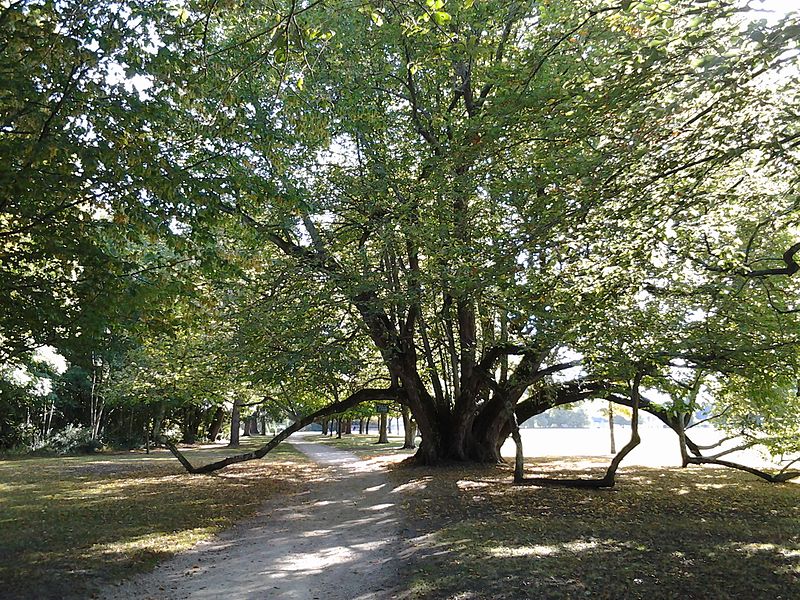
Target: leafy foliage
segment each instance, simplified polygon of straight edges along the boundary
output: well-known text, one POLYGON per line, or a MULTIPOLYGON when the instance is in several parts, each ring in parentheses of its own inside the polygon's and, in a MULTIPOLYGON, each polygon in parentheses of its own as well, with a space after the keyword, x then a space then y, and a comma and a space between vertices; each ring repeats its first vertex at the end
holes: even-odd
POLYGON ((118 10, 87 10, 82 3, 29 2, 11 5, 0 16, 8 62, 31 66, 32 78, 9 72, 2 101, 5 202, 0 223, 5 238, 0 284, 13 292, 0 308, 3 355, 12 359, 49 340, 83 357, 111 354, 112 340, 123 340, 123 364, 111 394, 119 406, 145 405, 185 424, 184 435, 235 396, 266 399, 275 412, 296 416, 381 379, 412 412, 424 439, 418 457, 425 463, 445 458, 495 460, 512 412, 523 418, 565 403, 627 389, 638 374, 648 387, 670 394, 674 415, 695 407, 701 389, 721 403, 762 403, 759 414, 782 415, 785 395, 748 382, 746 398, 728 393, 734 381, 757 382, 761 372, 788 381, 798 372, 798 328, 796 260, 798 155, 797 13, 773 23, 749 19, 747 5, 735 2, 549 0, 545 2, 430 2, 423 3, 182 3, 123 3, 118 10))

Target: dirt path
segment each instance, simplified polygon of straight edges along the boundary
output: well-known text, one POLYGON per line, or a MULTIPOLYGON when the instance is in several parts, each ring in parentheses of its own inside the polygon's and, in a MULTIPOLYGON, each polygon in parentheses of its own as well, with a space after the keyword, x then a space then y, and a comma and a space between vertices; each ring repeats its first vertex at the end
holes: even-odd
POLYGON ((381 468, 362 461, 353 454, 334 449, 297 434, 291 440, 291 444, 320 464, 329 465, 327 481, 316 483, 311 491, 267 503, 256 517, 240 524, 158 566, 153 572, 138 576, 106 592, 102 597, 108 600, 157 599, 211 599, 225 596, 238 599, 381 600, 395 597, 390 588, 395 582, 401 548, 398 500, 381 468))

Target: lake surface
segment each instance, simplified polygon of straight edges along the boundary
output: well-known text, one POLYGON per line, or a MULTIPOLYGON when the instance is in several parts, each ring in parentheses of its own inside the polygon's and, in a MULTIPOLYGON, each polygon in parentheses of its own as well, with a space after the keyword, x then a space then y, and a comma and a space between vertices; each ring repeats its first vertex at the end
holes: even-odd
MULTIPOLYGON (((611 456, 609 431, 608 427, 593 427, 589 428, 543 428, 521 429, 525 457, 590 456, 594 457, 611 456)), ((680 453, 677 435, 670 429, 658 426, 639 427, 641 442, 623 461, 622 465, 667 466, 680 466, 680 453)), ((750 466, 763 467, 773 463, 757 451, 749 450, 728 454, 725 459, 744 463, 750 466)), ((726 435, 710 427, 699 427, 688 430, 687 434, 695 443, 702 445, 712 444, 726 435)), ((618 425, 615 428, 616 448, 618 452, 630 439, 630 427, 618 425)), ((513 457, 515 453, 513 441, 509 438, 501 450, 503 456, 513 457)), ((725 443, 723 449, 738 445, 735 440, 725 443)), ((703 452, 710 455, 720 450, 716 450, 703 452)))

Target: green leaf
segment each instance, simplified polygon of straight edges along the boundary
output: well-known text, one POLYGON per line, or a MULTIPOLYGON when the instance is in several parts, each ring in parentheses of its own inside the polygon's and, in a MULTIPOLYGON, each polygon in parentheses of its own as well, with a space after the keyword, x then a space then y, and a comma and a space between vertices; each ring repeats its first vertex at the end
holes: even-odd
POLYGON ((451 15, 443 11, 435 11, 432 15, 434 21, 440 26, 444 26, 448 24, 452 19, 451 15))

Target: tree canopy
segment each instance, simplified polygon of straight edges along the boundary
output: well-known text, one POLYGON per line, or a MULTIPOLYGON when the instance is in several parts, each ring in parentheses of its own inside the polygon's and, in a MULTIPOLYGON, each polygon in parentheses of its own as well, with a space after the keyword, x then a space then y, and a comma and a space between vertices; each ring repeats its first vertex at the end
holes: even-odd
MULTIPOLYGON (((761 428, 781 450, 795 448, 797 415, 800 216, 798 209, 798 44, 800 25, 796 12, 773 23, 751 18, 748 2, 671 0, 604 2, 598 0, 370 2, 323 1, 300 3, 122 2, 112 16, 79 3, 17 2, 2 11, 5 55, 33 67, 33 79, 15 66, 3 96, 4 208, 3 286, 14 291, 0 322, 5 355, 84 333, 87 324, 124 335, 141 357, 155 331, 207 354, 192 366, 211 374, 211 388, 257 387, 267 396, 282 386, 300 398, 308 390, 349 389, 352 401, 387 397, 410 408, 422 436, 418 460, 493 460, 515 424, 556 405, 603 396, 629 405, 643 388, 643 408, 657 412, 680 433, 700 394, 710 397, 734 430, 761 428), (199 322, 182 319, 186 302, 201 306, 199 322), (647 402, 647 389, 670 396, 668 405, 647 402)), ((172 356, 161 370, 174 385, 179 370, 172 356)))

